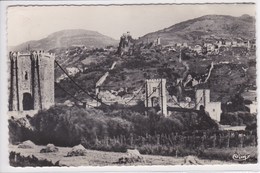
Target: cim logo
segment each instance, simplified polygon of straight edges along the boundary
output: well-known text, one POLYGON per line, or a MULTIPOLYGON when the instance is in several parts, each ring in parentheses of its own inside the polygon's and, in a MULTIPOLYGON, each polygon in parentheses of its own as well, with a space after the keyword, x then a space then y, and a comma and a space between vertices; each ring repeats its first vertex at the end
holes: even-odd
POLYGON ((243 155, 241 154, 235 153, 234 155, 233 153, 233 157, 232 155, 233 160, 240 161, 246 161, 250 156, 250 154, 243 155))

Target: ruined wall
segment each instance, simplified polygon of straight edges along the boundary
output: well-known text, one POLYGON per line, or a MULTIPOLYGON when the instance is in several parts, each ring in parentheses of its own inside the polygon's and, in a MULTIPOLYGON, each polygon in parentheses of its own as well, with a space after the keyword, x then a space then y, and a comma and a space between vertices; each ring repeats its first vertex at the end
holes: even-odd
POLYGON ((9 69, 10 74, 9 79, 9 111, 27 111, 36 110, 47 109, 54 104, 54 55, 48 53, 38 52, 28 52, 24 53, 14 52, 16 53, 11 52, 9 55, 10 62, 9 69))

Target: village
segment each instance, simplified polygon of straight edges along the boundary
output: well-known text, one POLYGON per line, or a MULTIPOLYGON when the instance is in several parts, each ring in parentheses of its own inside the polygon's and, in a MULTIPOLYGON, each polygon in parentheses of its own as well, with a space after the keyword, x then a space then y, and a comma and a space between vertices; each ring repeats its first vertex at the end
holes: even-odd
MULTIPOLYGON (((200 78, 193 78, 191 74, 187 74, 184 78, 178 78, 176 81, 176 86, 179 86, 179 92, 175 95, 169 95, 166 86, 166 79, 156 79, 146 80, 145 88, 139 88, 135 91, 133 91, 133 95, 118 96, 121 91, 127 93, 127 88, 121 88, 117 91, 113 90, 101 90, 102 86, 109 74, 109 71, 114 69, 116 65, 114 61, 112 65, 109 69, 97 82, 95 86, 96 88, 95 95, 107 104, 119 103, 125 105, 133 105, 137 104, 138 100, 133 98, 139 97, 144 102, 146 107, 154 107, 159 106, 161 111, 167 116, 168 114, 167 107, 187 109, 194 109, 199 110, 200 105, 204 106, 206 111, 208 111, 211 118, 217 122, 220 122, 221 114, 221 102, 214 102, 210 101, 210 88, 203 88, 201 89, 195 87, 200 84, 205 84, 209 79, 214 66, 214 62, 211 62, 209 70, 200 78), (189 97, 183 97, 181 93, 189 90, 194 90, 193 98, 189 97), (136 96, 141 93, 147 93, 140 96, 136 96), (162 81, 162 86, 159 82, 162 81)), ((163 53, 179 51, 178 61, 182 63, 182 56, 181 52, 183 48, 189 51, 188 54, 193 51, 193 56, 202 55, 222 55, 223 49, 240 48, 245 51, 255 51, 255 40, 250 40, 230 41, 222 39, 214 41, 216 43, 211 43, 207 42, 202 45, 189 46, 188 43, 177 43, 173 45, 161 45, 161 40, 159 36, 158 38, 150 42, 148 41, 145 45, 143 42, 138 44, 143 46, 141 48, 141 54, 148 51, 159 50, 163 53), (148 50, 146 46, 151 46, 148 50)), ((121 56, 125 55, 132 55, 136 46, 130 32, 123 34, 120 41, 118 49, 110 47, 110 49, 105 49, 105 51, 117 51, 121 56)), ((247 89, 247 91, 243 93, 243 96, 251 101, 251 104, 246 105, 250 113, 255 114, 257 113, 257 102, 255 96, 257 92, 253 89, 247 89)), ((76 68, 67 68, 67 71, 73 75, 77 74, 80 71, 76 68)), ((215 64, 226 64, 228 61, 220 61, 215 64)), ((92 106, 96 106, 96 103, 88 103, 92 106)), ((189 68, 185 62, 186 68, 189 68)), ((245 129, 245 126, 240 128, 245 129)), ((230 126, 225 128, 230 129, 230 126)), ((235 129, 240 127, 234 127, 235 129)))

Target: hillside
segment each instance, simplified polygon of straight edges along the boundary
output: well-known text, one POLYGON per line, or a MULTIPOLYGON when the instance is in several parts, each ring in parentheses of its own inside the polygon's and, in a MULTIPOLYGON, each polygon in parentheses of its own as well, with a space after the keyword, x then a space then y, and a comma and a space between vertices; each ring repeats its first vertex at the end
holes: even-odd
MULTIPOLYGON (((188 74, 192 75, 194 79, 204 81, 212 61, 215 66, 209 79, 205 86, 200 86, 210 88, 212 92, 211 100, 216 101, 227 102, 231 97, 238 92, 242 92, 245 88, 249 89, 255 86, 255 75, 256 71, 255 64, 255 50, 248 51, 246 48, 241 48, 233 47, 220 49, 220 53, 213 55, 197 55, 190 50, 185 50, 181 53, 183 58, 183 62, 179 62, 180 50, 171 51, 145 43, 137 44, 131 48, 132 52, 121 55, 116 54, 116 46, 111 50, 98 49, 92 50, 79 47, 72 47, 68 49, 53 49, 56 55, 56 60, 65 68, 76 68, 81 71, 72 75, 74 79, 82 87, 93 94, 95 93, 95 84, 109 69, 114 61, 118 64, 111 70, 101 89, 105 92, 109 90, 118 92, 122 98, 129 98, 141 88, 146 79, 165 78, 167 81, 167 86, 170 95, 176 96, 178 91, 176 87, 177 79, 181 79, 186 80, 188 74)), ((180 42, 186 42, 190 44, 204 41, 210 33, 214 33, 214 39, 226 36, 225 38, 237 37, 241 37, 249 39, 254 38, 254 18, 244 15, 240 17, 209 15, 211 16, 205 16, 180 23, 163 30, 154 33, 148 34, 140 39, 152 36, 157 37, 156 33, 164 33, 161 35, 161 42, 177 39, 180 42), (203 37, 193 38, 190 34, 199 32, 204 33, 203 37)), ((81 99, 88 99, 84 93, 77 91, 77 88, 68 80, 61 80, 60 83, 67 91, 81 99)), ((71 98, 62 91, 56 88, 56 98, 59 103, 71 98)), ((62 75, 62 71, 56 67, 56 79, 62 75)), ((194 96, 190 93, 183 92, 183 99, 187 96, 192 97, 194 96)))
POLYGON ((30 49, 37 50, 44 50, 46 51, 57 48, 65 48, 73 46, 85 46, 88 48, 98 48, 118 44, 118 41, 111 38, 107 36, 101 34, 95 31, 92 31, 80 29, 73 29, 71 30, 64 30, 56 32, 52 34, 47 37, 40 40, 34 40, 23 43, 12 48, 12 50, 18 51, 25 50, 28 46, 29 44, 30 48, 30 49))
POLYGON ((157 38, 158 36, 161 37, 161 44, 177 43, 175 42, 182 43, 184 42, 189 43, 194 43, 198 44, 205 40, 210 40, 213 38, 217 38, 232 39, 236 38, 247 39, 253 39, 255 36, 255 19, 248 15, 242 15, 241 17, 237 17, 222 15, 208 15, 189 20, 182 22, 161 30, 151 33, 149 33, 140 38, 140 41, 147 41, 147 39, 152 40, 157 38))

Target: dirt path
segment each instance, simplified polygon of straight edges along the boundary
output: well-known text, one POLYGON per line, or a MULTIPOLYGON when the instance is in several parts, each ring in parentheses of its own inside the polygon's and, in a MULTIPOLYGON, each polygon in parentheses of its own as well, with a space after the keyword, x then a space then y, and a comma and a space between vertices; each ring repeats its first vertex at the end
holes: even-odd
MULTIPOLYGON (((98 81, 96 84, 96 86, 101 86, 105 81, 109 74, 109 72, 106 72, 98 81)), ((113 63, 109 70, 113 70, 117 62, 113 62, 113 63)))

